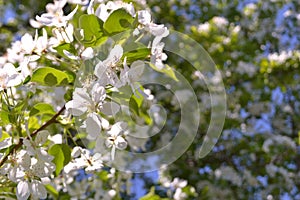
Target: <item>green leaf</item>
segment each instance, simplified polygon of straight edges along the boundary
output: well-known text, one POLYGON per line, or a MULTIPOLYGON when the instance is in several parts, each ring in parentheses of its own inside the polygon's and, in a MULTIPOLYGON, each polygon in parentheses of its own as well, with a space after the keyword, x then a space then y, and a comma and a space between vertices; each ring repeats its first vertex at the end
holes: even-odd
POLYGON ((67 102, 71 100, 72 100, 73 90, 74 89, 68 89, 65 94, 64 97, 65 101, 67 102))
POLYGON ((138 42, 135 42, 135 38, 128 38, 124 44, 123 43, 124 49, 124 51, 123 58, 127 57, 127 62, 130 63, 131 63, 137 60, 143 60, 149 57, 151 53, 151 49, 146 46, 142 43, 138 42))
POLYGON ((135 19, 124 9, 118 9, 111 13, 107 20, 105 22, 103 26, 105 31, 110 35, 114 35, 114 34, 122 32, 128 30, 133 29, 133 23, 135 19))
POLYGON ((45 187, 49 194, 50 193, 56 200, 58 197, 58 192, 52 185, 48 184, 49 185, 45 185, 45 187))
POLYGON ((86 46, 90 47, 91 46, 96 46, 102 44, 107 38, 108 37, 104 35, 103 28, 103 21, 96 16, 95 15, 91 15, 83 14, 79 19, 79 27, 80 29, 77 31, 75 31, 75 36, 77 40, 82 43, 86 46), (82 35, 80 33, 81 28, 83 30, 83 38, 82 35))
POLYGON ((155 187, 151 187, 151 188, 148 194, 147 194, 143 197, 140 198, 140 200, 168 200, 168 198, 161 198, 159 195, 155 194, 155 187))
POLYGON ((69 146, 65 144, 60 145, 62 146, 62 149, 64 153, 64 166, 68 164, 71 160, 71 150, 69 146))
POLYGON ((29 117, 28 124, 28 128, 30 132, 31 130, 31 132, 39 128, 40 127, 38 118, 33 116, 31 117, 29 117))
POLYGON ((0 119, 1 117, 0 125, 4 126, 10 124, 11 122, 9 117, 9 113, 7 111, 1 110, 0 113, 0 119))
POLYGON ((71 151, 69 146, 65 144, 55 144, 50 148, 48 153, 53 156, 54 156, 54 158, 52 162, 56 165, 56 169, 55 173, 57 177, 58 176, 63 168, 71 159, 71 151))
MULTIPOLYGON (((143 119, 144 123, 148 124, 146 125, 150 125, 154 122, 153 121, 151 117, 148 113, 148 109, 143 107, 144 97, 138 90, 136 90, 134 95, 132 95, 129 101, 129 106, 131 114, 131 115, 134 119, 139 118, 143 119)), ((140 123, 142 121, 137 121, 137 123, 140 123)))
POLYGON ((0 142, 7 138, 11 137, 10 136, 7 132, 2 130, 2 134, 0 131, 0 142))
POLYGON ((139 108, 137 103, 135 99, 133 98, 131 98, 129 102, 129 107, 132 114, 133 112, 133 114, 138 116, 139 114, 139 108))
POLYGON ((54 115, 56 113, 53 108, 52 105, 45 103, 39 103, 34 106, 33 107, 30 111, 29 115, 32 116, 47 114, 54 115))
POLYGON ((103 181, 106 182, 109 178, 109 173, 106 171, 101 171, 98 173, 98 177, 103 181))
POLYGON ((150 49, 146 48, 141 48, 143 49, 137 49, 124 53, 123 57, 127 57, 127 62, 132 63, 134 61, 138 60, 142 60, 146 58, 150 55, 150 49))
POLYGON ((40 68, 33 72, 33 73, 31 81, 34 82, 38 83, 45 86, 63 86, 68 85, 68 84, 73 82, 74 81, 74 77, 65 72, 49 67, 42 67, 44 68, 40 68))

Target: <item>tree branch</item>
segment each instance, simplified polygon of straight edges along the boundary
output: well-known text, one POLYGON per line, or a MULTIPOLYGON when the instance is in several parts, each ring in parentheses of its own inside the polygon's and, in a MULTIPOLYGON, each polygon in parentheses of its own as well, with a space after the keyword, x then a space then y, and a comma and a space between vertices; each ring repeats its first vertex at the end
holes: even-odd
MULTIPOLYGON (((65 110, 65 104, 51 119, 44 124, 38 129, 31 133, 30 137, 32 137, 34 136, 39 132, 43 130, 50 125, 56 122, 56 118, 65 110)), ((17 150, 23 145, 23 140, 24 139, 20 138, 19 143, 15 145, 12 149, 10 149, 9 153, 8 153, 4 156, 0 162, 0 168, 7 160, 9 155, 10 155, 17 150)), ((29 136, 27 136, 26 139, 29 139, 29 136)))

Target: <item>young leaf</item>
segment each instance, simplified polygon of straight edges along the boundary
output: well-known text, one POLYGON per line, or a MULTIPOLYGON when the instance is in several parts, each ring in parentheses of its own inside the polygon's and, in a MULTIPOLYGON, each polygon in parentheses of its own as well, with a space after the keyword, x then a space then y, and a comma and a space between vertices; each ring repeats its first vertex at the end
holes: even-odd
POLYGON ((70 161, 71 157, 71 152, 70 147, 65 144, 55 144, 50 148, 48 153, 53 156, 54 156, 53 162, 56 166, 56 168, 55 173, 57 177, 61 171, 66 164, 70 161))
POLYGON ((105 22, 103 26, 105 31, 110 35, 114 35, 114 34, 122 32, 133 28, 133 26, 134 18, 124 9, 118 9, 111 13, 107 20, 105 22))
POLYGON ((33 72, 32 78, 31 81, 34 82, 38 83, 45 86, 63 86, 68 85, 68 84, 73 82, 74 78, 74 77, 65 72, 49 67, 42 67, 44 68, 40 68, 33 72))
POLYGON ((107 39, 107 36, 104 35, 103 28, 103 21, 94 15, 90 15, 84 14, 86 15, 82 15, 79 19, 79 32, 78 31, 76 32, 75 30, 75 36, 78 41, 82 43, 87 47, 100 45, 102 43, 107 39), (83 36, 79 33, 81 29, 83 30, 83 36))
POLYGON ((46 103, 39 103, 35 105, 31 110, 29 115, 32 116, 47 114, 54 115, 56 113, 51 105, 46 103))

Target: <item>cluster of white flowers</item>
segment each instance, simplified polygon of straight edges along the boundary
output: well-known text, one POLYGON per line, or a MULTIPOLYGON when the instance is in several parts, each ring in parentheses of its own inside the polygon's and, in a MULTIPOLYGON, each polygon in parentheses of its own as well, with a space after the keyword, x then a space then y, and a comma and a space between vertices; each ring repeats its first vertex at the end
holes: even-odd
POLYGON ((223 17, 216 16, 212 18, 212 22, 219 28, 222 28, 228 25, 229 23, 227 19, 223 17))
MULTIPOLYGON (((108 96, 105 89, 109 86, 113 86, 117 90, 125 85, 129 85, 134 93, 139 89, 138 82, 142 75, 144 70, 144 62, 141 60, 137 60, 131 63, 130 68, 127 64, 127 59, 124 55, 124 51, 122 45, 114 45, 106 59, 97 63, 93 73, 94 78, 82 87, 75 88, 72 100, 66 104, 66 108, 75 116, 80 116, 87 115, 82 127, 85 128, 89 139, 96 140, 96 149, 101 144, 111 149, 111 158, 114 159, 115 149, 124 150, 127 146, 127 142, 125 138, 127 133, 124 128, 124 123, 120 122, 110 125, 107 118, 102 114, 107 115, 115 114, 111 101, 106 100, 112 98, 108 96), (105 132, 105 138, 104 143, 101 132, 105 132)), ((164 43, 160 41, 170 33, 164 25, 158 25, 152 22, 150 13, 145 10, 137 12, 138 22, 141 24, 134 30, 133 34, 136 36, 149 33, 155 37, 150 47, 151 49, 151 55, 150 62, 160 69, 164 68, 163 61, 167 59, 167 55, 163 51, 164 43)), ((121 1, 109 2, 105 4, 100 4, 94 11, 95 2, 91 1, 87 10, 87 13, 95 15, 105 22, 113 11, 122 8, 126 10, 134 18, 136 15, 133 5, 121 1)), ((145 92, 140 91, 143 95, 148 96, 145 92)), ((115 112, 118 112, 118 107, 115 112)))
POLYGON ((270 147, 276 144, 278 148, 278 145, 282 145, 286 147, 284 148, 288 148, 291 149, 295 151, 296 149, 296 144, 290 137, 278 135, 272 135, 270 138, 264 141, 262 148, 266 153, 269 153, 270 151, 270 147))
POLYGON ((278 62, 278 64, 283 64, 287 61, 286 60, 292 57, 292 51, 283 51, 279 53, 272 53, 268 55, 268 59, 271 61, 276 62, 278 62))
POLYGON ((47 197, 47 193, 44 184, 48 184, 49 178, 55 169, 55 165, 51 162, 53 159, 42 146, 47 140, 49 133, 48 131, 40 131, 37 135, 35 139, 28 139, 24 138, 23 141, 25 148, 18 152, 10 156, 9 161, 0 169, 0 173, 7 176, 10 180, 17 183, 17 195, 18 199, 25 200, 31 195, 35 198, 41 198, 43 199, 47 197))
POLYGON ((236 69, 237 72, 241 74, 246 74, 250 77, 253 77, 255 74, 257 70, 256 66, 251 63, 247 63, 242 61, 240 61, 239 60, 238 65, 236 69))
POLYGON ((28 76, 31 76, 33 71, 39 67, 38 61, 44 54, 49 60, 55 61, 55 56, 52 56, 51 53, 56 53, 55 47, 64 42, 68 42, 68 43, 73 41, 73 26, 68 22, 76 12, 76 9, 66 17, 63 14, 62 9, 65 5, 67 1, 55 1, 55 4, 47 4, 47 9, 48 13, 42 15, 41 17, 37 16, 37 21, 31 20, 31 24, 35 27, 38 28, 44 25, 50 26, 54 26, 53 30, 53 35, 49 38, 46 30, 42 28, 42 35, 39 37, 37 29, 34 37, 27 33, 22 36, 21 39, 16 41, 12 43, 11 47, 7 49, 7 53, 0 57, 0 83, 1 87, 0 90, 20 85, 28 76))
MULTIPOLYGON (((169 176, 166 175, 166 166, 162 166, 162 167, 159 172, 159 181, 162 185, 164 187, 168 190, 167 193, 170 198, 177 200, 181 200, 188 199, 189 197, 183 190, 188 184, 189 183, 185 180, 176 177, 172 180, 169 176)), ((191 187, 189 192, 191 193, 195 193, 195 188, 191 187)))
POLYGON ((96 153, 92 156, 89 150, 88 149, 84 149, 80 147, 74 147, 72 152, 71 155, 73 159, 73 160, 64 167, 64 171, 66 174, 70 174, 73 170, 76 170, 84 168, 87 173, 90 173, 94 171, 100 170, 103 166, 102 162, 102 158, 101 154, 97 153, 96 153))
MULTIPOLYGON (((49 63, 57 67, 63 64, 75 63, 74 74, 76 73, 80 64, 87 60, 96 60, 93 71, 91 80, 79 87, 75 86, 72 100, 66 103, 65 107, 67 111, 61 120, 55 121, 65 125, 71 123, 71 115, 83 119, 81 128, 85 129, 88 141, 96 141, 95 148, 91 150, 78 146, 73 149, 71 161, 65 165, 60 175, 66 178, 63 189, 67 189, 67 182, 74 181, 75 171, 83 170, 88 174, 102 169, 105 159, 110 156, 112 161, 115 157, 116 151, 126 149, 130 143, 126 138, 129 131, 125 122, 112 119, 112 116, 118 112, 121 106, 113 102, 109 92, 118 91, 125 86, 129 86, 134 94, 140 93, 149 101, 155 99, 149 90, 141 89, 139 82, 144 70, 145 64, 144 60, 128 61, 121 43, 113 45, 106 59, 97 58, 97 49, 83 45, 75 40, 75 28, 72 19, 79 12, 85 11, 90 15, 94 15, 105 23, 113 12, 119 9, 126 10, 138 24, 132 32, 132 37, 136 37, 138 42, 145 35, 150 35, 151 40, 145 45, 149 50, 149 54, 146 58, 150 64, 160 70, 165 67, 164 62, 167 58, 162 40, 169 35, 168 29, 163 25, 153 23, 150 12, 146 10, 136 12, 132 3, 125 3, 121 1, 109 1, 105 4, 100 0, 56 0, 46 5, 46 12, 30 20, 30 24, 37 29, 34 36, 27 33, 22 36, 20 40, 14 42, 4 55, 0 57, 0 93, 9 96, 5 91, 11 87, 11 93, 15 93, 14 98, 27 91, 34 93, 39 89, 44 88, 31 80, 35 72, 49 63), (63 54, 56 48, 66 44, 74 47, 74 51, 62 50, 63 54), (64 8, 68 5, 73 8, 69 14, 65 13, 64 8), (107 157, 106 152, 102 152, 103 147, 110 150, 107 157), (24 91, 16 91, 20 86, 24 87, 24 91)), ((17 183, 16 191, 18 199, 26 199, 30 197, 43 199, 47 197, 47 192, 44 185, 49 183, 49 178, 57 180, 53 173, 55 170, 54 157, 49 155, 46 147, 53 143, 49 141, 60 139, 53 142, 60 145, 67 140, 61 135, 62 129, 54 136, 47 131, 39 131, 34 140, 30 134, 28 128, 20 125, 20 129, 27 129, 28 136, 20 139, 22 146, 13 151, 3 166, 1 166, 0 172, 13 182, 17 183)), ((49 102, 57 109, 62 109, 62 98, 45 94, 41 100, 45 104, 49 102)), ((186 186, 186 181, 180 184, 174 182, 176 200, 182 197, 182 188, 186 186)), ((0 142, 0 149, 6 149, 14 143, 10 137, 0 142)), ((55 91, 59 91, 62 97, 69 88, 56 88, 55 91)), ((107 198, 111 198, 116 195, 116 190, 111 190, 107 198)), ((27 110, 22 119, 27 120, 28 114, 27 110)), ((56 189, 61 183, 51 183, 56 189)), ((84 30, 78 30, 78 34, 82 34, 84 30)), ((0 153, 1 160, 5 154, 0 153)), ((69 70, 73 70, 72 65, 69 70)), ((41 119, 41 123, 46 122, 41 119)))

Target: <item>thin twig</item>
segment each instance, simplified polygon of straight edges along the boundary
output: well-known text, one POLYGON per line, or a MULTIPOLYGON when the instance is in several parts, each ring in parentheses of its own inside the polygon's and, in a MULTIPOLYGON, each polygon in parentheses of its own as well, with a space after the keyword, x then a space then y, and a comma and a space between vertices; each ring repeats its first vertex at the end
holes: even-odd
MULTIPOLYGON (((31 133, 30 137, 32 137, 34 136, 39 132, 43 130, 50 125, 56 122, 57 122, 56 119, 65 109, 65 104, 51 119, 44 124, 38 129, 31 133)), ((17 150, 23 145, 23 140, 21 137, 18 143, 18 144, 11 149, 10 149, 9 153, 4 156, 0 162, 0 167, 5 163, 8 158, 9 154, 10 155, 17 150)), ((26 139, 29 139, 29 136, 27 136, 26 139)))

